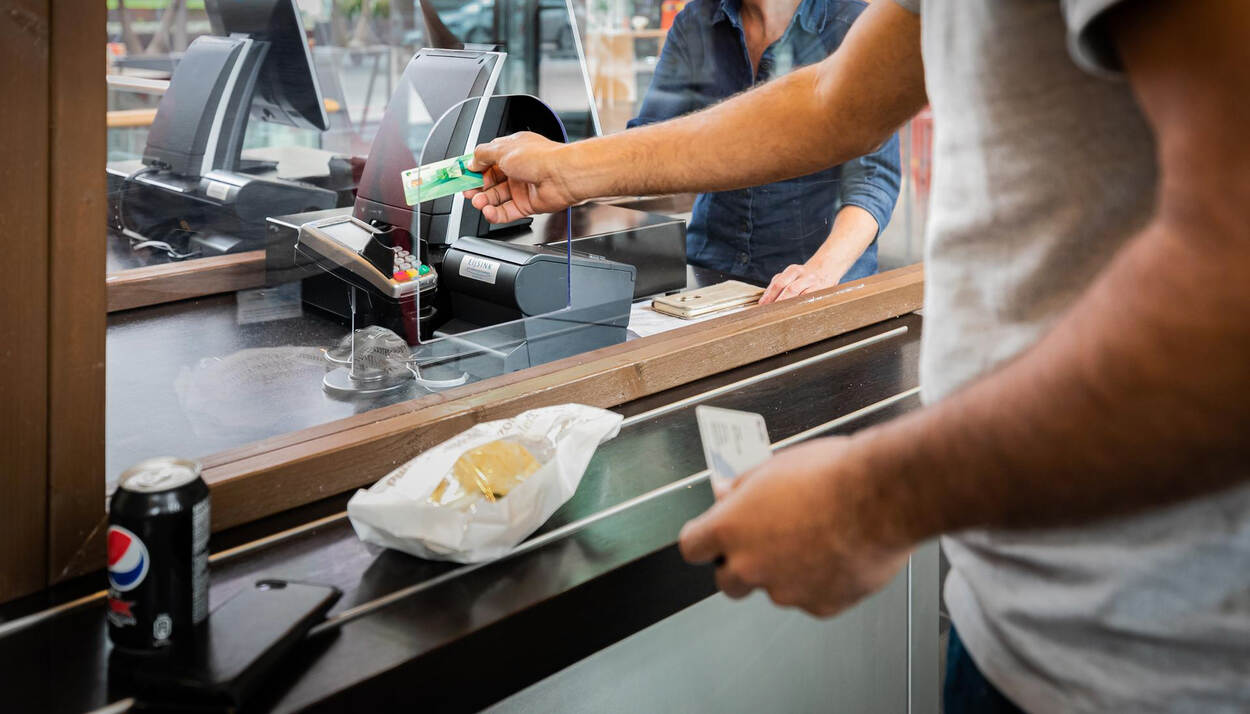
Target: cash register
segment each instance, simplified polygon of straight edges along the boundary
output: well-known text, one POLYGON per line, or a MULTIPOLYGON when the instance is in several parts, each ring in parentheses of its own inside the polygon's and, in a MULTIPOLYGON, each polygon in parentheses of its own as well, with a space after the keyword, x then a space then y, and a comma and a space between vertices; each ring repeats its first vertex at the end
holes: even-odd
POLYGON ((324 132, 329 124, 296 0, 206 0, 205 6, 214 34, 195 38, 177 64, 148 133, 141 161, 119 161, 107 165, 112 227, 133 241, 164 248, 174 258, 262 249, 268 215, 331 208, 349 203, 354 182, 350 160, 317 149, 293 147, 264 153, 265 158, 252 158, 242 149, 249 119, 324 132), (322 166, 307 176, 294 176, 273 158, 274 153, 297 156, 290 164, 322 166))
MULTIPOLYGON (((533 131, 559 142, 566 139, 557 115, 535 96, 492 94, 505 54, 496 51, 423 49, 412 58, 388 107, 372 146, 353 208, 271 218, 266 261, 271 283, 300 278, 304 303, 344 320, 357 336, 364 326, 385 328, 408 344, 414 378, 428 387, 497 375, 623 341, 644 264, 650 293, 685 288, 684 225, 681 221, 604 205, 500 225, 490 224, 460 193, 408 206, 399 175, 406 169, 470 152, 477 144, 518 131, 533 131)), ((326 389, 338 393, 371 393, 400 385, 395 370, 377 369, 367 374, 356 361, 326 375, 326 389)), ((353 342, 347 355, 373 354, 353 342)))

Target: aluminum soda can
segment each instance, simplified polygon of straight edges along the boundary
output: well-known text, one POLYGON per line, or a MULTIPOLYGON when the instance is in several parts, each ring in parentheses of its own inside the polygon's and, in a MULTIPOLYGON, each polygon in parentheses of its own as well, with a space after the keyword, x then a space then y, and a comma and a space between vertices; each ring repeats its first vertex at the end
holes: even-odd
POLYGON ((208 543, 210 531, 210 491, 201 476, 198 462, 164 457, 145 460, 124 472, 111 498, 107 539, 108 609, 107 613, 109 637, 115 647, 135 653, 159 652, 195 638, 195 632, 208 616, 208 543))

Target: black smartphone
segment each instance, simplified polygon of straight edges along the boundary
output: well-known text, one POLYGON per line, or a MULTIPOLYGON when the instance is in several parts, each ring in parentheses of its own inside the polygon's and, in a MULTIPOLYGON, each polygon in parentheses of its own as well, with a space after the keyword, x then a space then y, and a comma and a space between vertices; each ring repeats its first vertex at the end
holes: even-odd
POLYGON ((195 640, 164 656, 134 656, 115 651, 110 660, 110 681, 119 690, 127 690, 142 703, 146 700, 165 708, 179 708, 180 703, 194 709, 236 708, 242 705, 271 671, 307 634, 312 627, 325 619, 326 614, 342 593, 335 587, 274 579, 261 579, 216 608, 195 640))

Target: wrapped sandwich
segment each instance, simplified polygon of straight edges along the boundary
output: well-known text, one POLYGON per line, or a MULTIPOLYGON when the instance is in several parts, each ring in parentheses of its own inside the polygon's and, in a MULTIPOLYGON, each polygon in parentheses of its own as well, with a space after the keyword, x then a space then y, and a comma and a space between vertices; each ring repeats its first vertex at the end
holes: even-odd
POLYGON ((622 419, 618 414, 589 406, 569 404, 530 410, 510 419, 480 424, 401 465, 369 489, 358 491, 348 504, 348 514, 357 533, 363 540, 423 557, 474 563, 504 555, 540 526, 573 495, 598 445, 616 435, 622 419))

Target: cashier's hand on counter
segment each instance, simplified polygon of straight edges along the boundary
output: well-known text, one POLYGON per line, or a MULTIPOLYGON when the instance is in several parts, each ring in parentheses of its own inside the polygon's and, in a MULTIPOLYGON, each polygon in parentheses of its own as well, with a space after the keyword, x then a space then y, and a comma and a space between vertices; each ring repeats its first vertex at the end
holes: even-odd
POLYGON ((548 213, 563 209, 578 202, 560 170, 559 152, 569 145, 557 143, 531 132, 522 132, 496 139, 475 149, 474 160, 468 168, 483 173, 483 187, 464 193, 480 211, 489 222, 496 224, 506 223, 539 213, 548 213))
POLYGON ((785 449, 759 467, 740 476, 731 488, 717 492, 717 503, 704 514, 685 525, 678 545, 687 561, 698 564, 724 557, 715 574, 719 588, 729 596, 737 599, 762 588, 777 605, 798 607, 817 616, 832 616, 888 583, 905 563, 914 544, 892 527, 888 514, 879 512, 873 482, 850 454, 846 436, 816 440, 785 449))
POLYGON ((800 265, 791 265, 774 277, 758 302, 763 305, 831 287, 837 285, 877 236, 879 228, 876 218, 862 207, 848 203, 842 207, 835 216, 829 236, 808 261, 800 265))
POLYGON ((764 305, 837 285, 845 269, 829 268, 812 260, 806 263, 791 265, 773 278, 758 302, 764 305))

